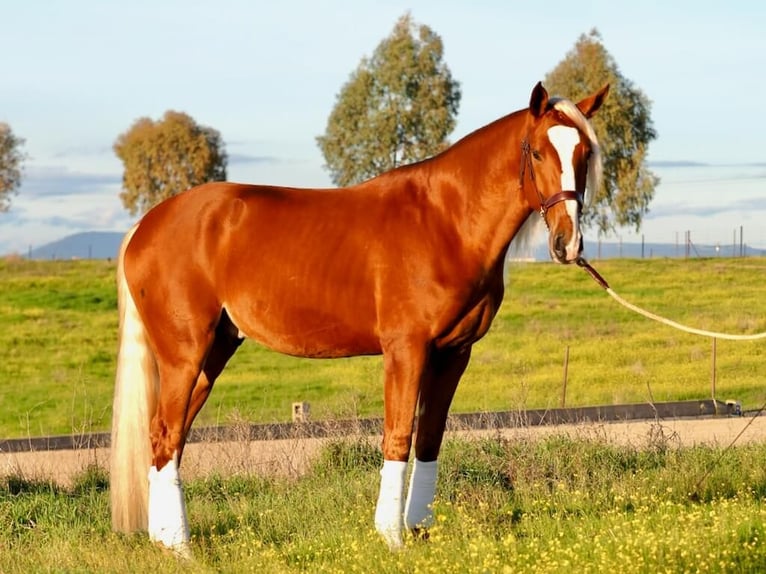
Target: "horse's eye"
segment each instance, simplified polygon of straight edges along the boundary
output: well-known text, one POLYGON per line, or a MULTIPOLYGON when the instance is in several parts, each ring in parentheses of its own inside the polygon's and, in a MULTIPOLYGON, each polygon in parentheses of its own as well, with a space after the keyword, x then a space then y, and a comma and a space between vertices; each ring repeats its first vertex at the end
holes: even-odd
POLYGON ((542 159, 540 152, 538 150, 534 150, 533 149, 532 154, 534 158, 535 159, 539 161, 542 159))

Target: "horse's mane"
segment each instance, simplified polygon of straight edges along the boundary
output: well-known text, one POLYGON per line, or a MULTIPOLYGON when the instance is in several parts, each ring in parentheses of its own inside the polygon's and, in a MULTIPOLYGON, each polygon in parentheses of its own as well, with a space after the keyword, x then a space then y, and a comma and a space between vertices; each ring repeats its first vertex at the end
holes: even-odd
POLYGON ((574 123, 577 128, 587 136, 591 147, 591 153, 588 165, 585 204, 590 203, 600 187, 603 173, 603 169, 599 143, 597 137, 593 128, 589 121, 574 103, 567 99, 557 97, 553 97, 549 101, 555 109, 563 114, 574 123))

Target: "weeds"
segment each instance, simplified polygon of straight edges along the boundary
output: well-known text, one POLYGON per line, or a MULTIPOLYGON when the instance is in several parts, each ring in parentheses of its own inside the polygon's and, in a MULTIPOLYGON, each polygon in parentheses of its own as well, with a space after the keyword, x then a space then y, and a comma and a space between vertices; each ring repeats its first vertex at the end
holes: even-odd
POLYGON ((104 472, 88 466, 69 488, 8 476, 0 485, 0 571, 11 574, 30 571, 73 572, 167 571, 172 572, 435 572, 443 573, 504 572, 604 572, 618 566, 623 573, 667 571, 680 572, 762 571, 766 564, 766 470, 763 466, 766 445, 740 446, 723 453, 720 447, 671 448, 651 450, 635 445, 614 446, 594 436, 553 436, 539 440, 508 441, 498 436, 478 439, 450 438, 444 446, 435 509, 436 520, 428 543, 407 538, 404 552, 390 553, 372 528, 380 458, 367 438, 333 439, 303 477, 281 478, 245 475, 226 477, 212 475, 187 482, 186 491, 195 560, 184 564, 151 545, 145 535, 120 535, 110 532, 104 472), (696 501, 689 498, 689 485, 715 460, 721 463, 705 480, 705 495, 696 501))

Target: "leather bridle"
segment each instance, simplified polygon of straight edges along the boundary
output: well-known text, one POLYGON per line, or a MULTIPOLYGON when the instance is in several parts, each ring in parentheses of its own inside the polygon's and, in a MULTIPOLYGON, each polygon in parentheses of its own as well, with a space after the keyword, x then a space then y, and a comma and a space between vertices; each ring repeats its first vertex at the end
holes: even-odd
POLYGON ((568 200, 573 200, 577 202, 580 209, 583 205, 583 194, 573 190, 562 190, 545 199, 537 186, 533 164, 531 148, 527 138, 524 138, 521 143, 522 156, 520 168, 520 183, 523 187, 525 174, 528 168, 530 178, 540 202, 539 213, 547 225, 547 211, 554 205, 560 202, 568 200))

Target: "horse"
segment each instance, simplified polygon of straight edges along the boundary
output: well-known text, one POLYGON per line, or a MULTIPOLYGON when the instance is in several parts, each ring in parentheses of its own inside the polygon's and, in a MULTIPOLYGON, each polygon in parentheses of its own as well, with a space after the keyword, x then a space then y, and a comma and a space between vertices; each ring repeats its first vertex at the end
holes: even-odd
POLYGON ((403 532, 426 530, 432 523, 438 459, 450 403, 471 356, 472 345, 486 334, 504 296, 504 259, 511 242, 532 219, 547 226, 549 255, 563 265, 577 261, 582 251, 580 216, 587 197, 598 189, 601 173, 600 146, 589 120, 607 96, 608 84, 577 103, 551 96, 538 81, 531 93, 529 105, 472 132, 432 158, 394 169, 357 185, 335 189, 311 189, 217 182, 194 187, 154 206, 128 231, 121 245, 117 267, 119 338, 111 437, 111 512, 114 531, 148 530, 150 539, 183 555, 190 555, 190 535, 179 469, 188 432, 224 367, 246 337, 284 354, 318 359, 382 354, 384 370, 383 462, 373 525, 392 550, 403 545, 403 532), (405 485, 413 440, 415 454, 405 498, 405 485))

